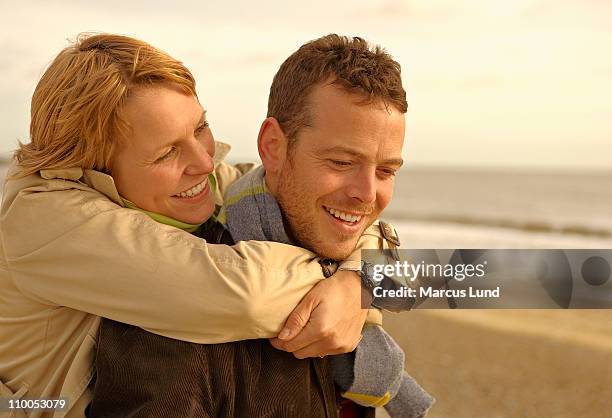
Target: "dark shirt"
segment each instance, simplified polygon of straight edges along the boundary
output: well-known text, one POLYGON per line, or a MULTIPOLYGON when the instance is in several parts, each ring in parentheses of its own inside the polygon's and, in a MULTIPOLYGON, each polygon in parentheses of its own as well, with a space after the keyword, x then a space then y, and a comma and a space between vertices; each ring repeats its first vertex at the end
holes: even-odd
MULTIPOLYGON (((168 338, 151 333, 134 326, 105 319, 101 323, 96 360, 97 375, 88 417, 280 417, 338 417, 336 395, 330 365, 326 358, 297 359, 290 353, 274 349, 267 339, 249 340, 220 344, 197 344, 168 338)), ((210 242, 231 244, 231 238, 217 225, 200 234, 210 242)), ((202 327, 206 326, 204 317, 202 327)))

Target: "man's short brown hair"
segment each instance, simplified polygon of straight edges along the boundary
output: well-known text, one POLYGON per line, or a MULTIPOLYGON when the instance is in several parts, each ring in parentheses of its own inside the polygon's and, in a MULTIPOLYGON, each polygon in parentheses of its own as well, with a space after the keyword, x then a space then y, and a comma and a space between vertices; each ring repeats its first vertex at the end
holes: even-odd
POLYGON ((352 38, 335 34, 330 34, 305 44, 285 60, 273 79, 268 102, 268 117, 274 117, 279 123, 284 133, 292 143, 301 128, 310 124, 310 115, 308 111, 308 97, 314 87, 329 80, 334 84, 350 93, 354 93, 363 97, 364 104, 380 100, 387 106, 392 105, 404 114, 407 110, 406 93, 402 86, 400 65, 380 46, 370 46, 364 39, 357 37, 352 38))

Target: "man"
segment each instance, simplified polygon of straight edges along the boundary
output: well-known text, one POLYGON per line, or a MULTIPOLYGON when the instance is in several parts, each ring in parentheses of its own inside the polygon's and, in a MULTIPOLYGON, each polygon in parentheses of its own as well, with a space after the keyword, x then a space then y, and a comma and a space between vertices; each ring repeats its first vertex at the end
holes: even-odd
MULTIPOLYGON (((304 45, 284 62, 277 73, 271 86, 268 107, 268 118, 263 122, 258 139, 258 149, 264 165, 237 181, 226 193, 226 203, 219 219, 227 225, 234 240, 268 240, 299 244, 327 259, 342 260, 354 250, 360 236, 373 224, 392 197, 395 173, 402 164, 401 153, 404 135, 404 116, 407 106, 398 65, 380 48, 371 49, 365 40, 329 35, 304 45)), ((367 406, 385 406, 392 416, 419 416, 434 401, 407 374, 403 376, 403 352, 381 328, 370 327, 363 332, 364 340, 358 345, 353 357, 332 358, 332 369, 344 396, 367 406), (347 366, 352 376, 344 381, 347 366), (360 382, 359 372, 365 377, 360 382)), ((297 358, 313 356, 320 352, 316 345, 308 346, 298 337, 292 342, 273 341, 276 347, 294 352, 297 358)), ((390 226, 381 222, 388 231, 392 231, 390 226)), ((380 231, 378 223, 373 229, 380 231)))
MULTIPOLYGON (((283 63, 271 87, 268 115, 260 130, 258 145, 265 172, 265 185, 282 209, 289 242, 296 242, 328 259, 342 260, 352 252, 361 236, 391 200, 395 172, 400 168, 404 131, 405 95, 399 74, 399 65, 380 48, 370 49, 365 41, 330 35, 304 45, 283 63)), ((129 326, 108 322, 109 326, 102 329, 98 367, 99 375, 92 408, 93 416, 109 415, 110 411, 158 414, 179 409, 181 415, 204 416, 264 415, 269 416, 336 416, 335 398, 329 363, 316 357, 323 351, 318 343, 308 344, 309 334, 281 335, 272 341, 273 346, 286 352, 274 350, 266 341, 259 340, 204 346, 164 339, 129 326), (138 364, 138 354, 162 361, 138 364), (146 387, 134 385, 134 381, 146 382, 146 387), (113 390, 122 392, 120 397, 113 397, 113 390), (129 355, 119 358, 126 347, 129 355), (170 380, 171 389, 163 388, 170 380)), ((306 296, 296 310, 313 302, 306 296)))

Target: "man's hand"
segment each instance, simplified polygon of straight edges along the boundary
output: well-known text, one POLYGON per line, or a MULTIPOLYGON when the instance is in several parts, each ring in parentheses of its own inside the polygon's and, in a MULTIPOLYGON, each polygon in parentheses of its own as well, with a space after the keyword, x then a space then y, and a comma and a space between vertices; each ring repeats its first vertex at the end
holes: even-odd
POLYGON ((357 273, 348 271, 338 271, 331 277, 318 283, 301 301, 289 316, 282 331, 277 338, 271 339, 272 345, 278 349, 293 353, 295 357, 300 358, 313 357, 345 353, 354 350, 361 338, 361 333, 367 314, 367 309, 361 309, 361 282, 357 273))

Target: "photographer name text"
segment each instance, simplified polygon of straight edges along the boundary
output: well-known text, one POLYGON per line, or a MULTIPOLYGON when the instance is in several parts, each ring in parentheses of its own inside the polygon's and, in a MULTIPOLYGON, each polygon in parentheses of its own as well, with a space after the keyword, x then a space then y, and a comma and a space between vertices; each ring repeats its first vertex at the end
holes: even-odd
POLYGON ((380 286, 373 287, 373 296, 376 298, 500 298, 500 286, 493 289, 482 289, 471 287, 464 289, 437 289, 430 287, 420 287, 417 289, 405 287, 401 287, 396 289, 385 289, 380 286))

